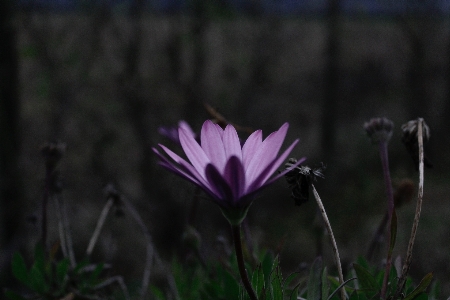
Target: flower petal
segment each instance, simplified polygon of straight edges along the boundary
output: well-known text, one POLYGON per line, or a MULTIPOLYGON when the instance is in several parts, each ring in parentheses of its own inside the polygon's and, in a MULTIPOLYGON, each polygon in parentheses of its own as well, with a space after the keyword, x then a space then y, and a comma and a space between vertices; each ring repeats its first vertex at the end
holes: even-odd
POLYGON ((195 133, 192 129, 190 125, 185 121, 184 120, 180 120, 178 124, 178 126, 183 128, 190 134, 195 138, 195 133))
POLYGON ((186 155, 196 170, 204 177, 204 170, 207 164, 210 163, 210 160, 203 150, 191 134, 182 127, 179 127, 179 137, 181 145, 186 155))
POLYGON ((237 156, 232 156, 228 161, 225 167, 224 174, 224 178, 229 185, 233 194, 233 204, 236 204, 236 201, 244 194, 245 190, 245 174, 243 166, 241 161, 237 156))
POLYGON ((169 149, 162 145, 158 145, 179 165, 174 164, 164 156, 156 149, 152 148, 161 160, 159 164, 175 174, 184 178, 200 187, 213 197, 217 197, 219 196, 216 192, 210 185, 198 172, 195 168, 183 159, 169 149))
POLYGON ((257 150, 254 154, 246 169, 246 179, 248 183, 252 183, 260 174, 276 157, 283 142, 287 132, 288 127, 289 127, 288 123, 284 123, 279 130, 272 133, 265 139, 257 150))
POLYGON ((165 157, 158 152, 157 149, 153 149, 156 154, 161 158, 161 160, 172 166, 175 170, 184 172, 184 173, 193 178, 197 181, 205 185, 207 185, 206 181, 200 173, 190 164, 185 160, 179 156, 163 145, 159 144, 159 145, 166 153, 169 157, 175 161, 178 165, 175 165, 165 157))
MULTIPOLYGON (((265 185, 267 185, 266 182, 269 178, 279 167, 285 160, 299 140, 297 138, 282 154, 282 155, 275 159, 270 162, 269 163, 260 173, 255 179, 253 182, 249 182, 249 185, 246 190, 245 193, 251 193, 251 192, 260 188, 265 185)), ((268 184, 273 182, 275 180, 271 180, 268 184)), ((279 178, 281 176, 279 176, 275 178, 279 178)))
POLYGON ((292 167, 283 171, 261 185, 257 188, 253 188, 252 190, 245 194, 245 196, 240 199, 240 205, 245 206, 245 205, 249 205, 257 195, 260 192, 266 187, 271 184, 278 179, 283 176, 289 171, 293 168, 297 166, 306 160, 306 158, 301 158, 292 167))
POLYGON ((250 161, 252 160, 254 153, 258 150, 262 143, 262 131, 260 130, 256 130, 258 131, 253 132, 247 139, 243 146, 242 151, 244 169, 247 169, 248 166, 250 161))
POLYGON ((219 197, 215 197, 216 202, 222 207, 229 208, 234 201, 230 201, 233 197, 233 193, 230 187, 214 165, 208 164, 205 170, 206 177, 211 187, 215 190, 219 197))
POLYGON ((201 147, 211 163, 221 172, 223 171, 226 163, 226 156, 224 147, 220 131, 224 131, 220 127, 218 128, 212 121, 208 120, 203 123, 201 134, 201 147))
POLYGON ((240 141, 237 133, 235 129, 232 125, 227 125, 224 131, 223 136, 223 142, 226 158, 228 159, 227 166, 231 157, 237 157, 239 161, 242 161, 242 153, 240 141))

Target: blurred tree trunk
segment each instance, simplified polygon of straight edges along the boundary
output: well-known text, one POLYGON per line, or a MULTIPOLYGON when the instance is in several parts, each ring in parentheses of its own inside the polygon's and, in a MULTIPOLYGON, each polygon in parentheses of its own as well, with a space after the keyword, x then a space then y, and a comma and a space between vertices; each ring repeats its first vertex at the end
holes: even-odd
MULTIPOLYGON (((426 52, 425 48, 426 46, 420 35, 420 30, 428 28, 427 24, 419 23, 421 28, 416 32, 411 24, 403 18, 401 18, 400 23, 405 34, 409 42, 411 53, 409 64, 408 77, 407 79, 409 88, 409 96, 408 94, 409 101, 407 109, 408 109, 408 120, 423 117, 427 122, 428 104, 426 95, 425 76, 426 78, 425 69, 425 60, 426 52)), ((428 21, 424 20, 422 21, 426 22, 428 21)))
POLYGON ((203 111, 203 104, 206 100, 204 91, 205 59, 206 54, 205 49, 206 41, 205 43, 207 29, 209 24, 208 10, 208 5, 207 1, 201 0, 193 0, 192 3, 193 7, 192 24, 191 31, 194 55, 193 71, 191 81, 184 87, 186 100, 185 105, 183 110, 185 114, 185 119, 191 123, 195 121, 200 111, 203 111))
MULTIPOLYGON (((441 139, 437 141, 436 140, 435 145, 438 145, 436 151, 436 156, 443 160, 442 163, 448 166, 450 163, 450 158, 448 154, 448 149, 450 146, 450 140, 449 136, 450 126, 450 72, 450 35, 448 35, 447 40, 447 44, 446 55, 447 59, 446 74, 446 95, 447 101, 446 101, 443 109, 442 118, 439 123, 439 128, 436 128, 436 135, 433 131, 433 128, 431 128, 432 137, 438 137, 441 139)), ((434 138, 430 139, 434 141, 434 138)))
MULTIPOLYGON (((145 11, 145 0, 135 0, 132 5, 129 16, 129 20, 132 28, 128 41, 128 45, 125 49, 125 71, 120 75, 118 87, 120 96, 125 102, 127 109, 127 115, 129 119, 137 138, 138 143, 143 155, 139 170, 144 202, 139 202, 147 207, 147 201, 151 201, 150 208, 153 213, 150 217, 146 215, 146 218, 151 220, 154 226, 158 226, 153 235, 158 246, 165 250, 173 249, 178 241, 176 237, 178 233, 182 231, 183 222, 184 218, 178 215, 183 212, 172 202, 169 206, 170 193, 165 189, 154 189, 161 185, 163 178, 155 173, 161 170, 156 168, 155 157, 151 149, 155 145, 151 139, 153 135, 151 131, 152 114, 157 114, 160 108, 152 105, 151 98, 142 94, 142 86, 145 84, 139 74, 139 65, 142 59, 142 37, 143 39, 142 26, 143 14, 145 11)), ((171 251, 163 251, 160 253, 171 253, 171 251)))
MULTIPOLYGON (((13 1, 0 0, 0 142, 0 193, 1 231, 0 244, 3 251, 7 245, 9 248, 16 237, 20 226, 23 221, 23 210, 21 202, 19 172, 18 171, 18 157, 20 148, 19 121, 20 114, 18 84, 18 58, 16 40, 16 34, 12 25, 13 11, 13 1)), ((4 265, 10 258, 9 253, 2 255, 2 261, 0 261, 0 270, 4 270, 4 265)), ((1 277, 5 276, 2 271, 1 277)), ((4 278, 0 278, 2 283, 4 278)))
POLYGON ((325 90, 323 111, 322 120, 322 126, 321 143, 323 154, 323 160, 330 162, 335 159, 333 159, 335 151, 336 122, 337 118, 337 103, 339 99, 339 45, 339 33, 340 29, 339 22, 339 12, 340 0, 328 0, 328 21, 327 28, 328 32, 326 53, 325 80, 325 90))

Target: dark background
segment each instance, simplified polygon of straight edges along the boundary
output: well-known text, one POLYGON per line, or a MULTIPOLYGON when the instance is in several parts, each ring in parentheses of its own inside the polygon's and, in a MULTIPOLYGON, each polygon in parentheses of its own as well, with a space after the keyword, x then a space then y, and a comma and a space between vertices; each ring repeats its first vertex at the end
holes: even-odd
MULTIPOLYGON (((179 247, 194 191, 192 186, 157 166, 151 148, 159 143, 178 148, 156 132, 159 126, 176 124, 180 119, 187 120, 196 132, 209 116, 202 103, 208 103, 231 122, 270 133, 287 121, 291 124, 286 143, 301 139, 291 156, 306 157, 311 165, 322 161, 327 164, 326 179, 316 183, 337 238, 344 264, 349 264, 358 255, 363 255, 386 206, 385 194, 378 152, 365 135, 363 123, 373 117, 387 117, 395 123, 395 131, 389 146, 392 177, 395 184, 404 178, 419 179, 413 163, 401 142, 401 124, 421 116, 431 128, 431 139, 425 148, 435 167, 425 172, 424 204, 411 271, 416 281, 432 270, 443 285, 444 296, 450 294, 450 280, 448 184, 450 158, 448 154, 450 121, 450 6, 447 1, 153 1, 2 1, 0 5, 0 173, 0 263, 1 281, 13 285, 9 264, 13 251, 28 253, 40 236, 39 223, 44 177, 44 162, 39 149, 47 141, 62 141, 68 146, 60 167, 63 180, 63 196, 69 208, 76 252, 82 256, 105 200, 101 190, 107 182, 113 182, 136 205, 150 230, 162 257, 168 261, 179 247), (36 216, 37 223, 28 222, 36 216)), ((252 237, 263 247, 281 248, 281 260, 285 270, 294 270, 301 262, 312 262, 316 250, 314 235, 315 203, 311 202, 295 208, 286 183, 281 180, 264 192, 251 208, 248 217, 252 237)), ((140 276, 145 247, 141 234, 129 218, 110 217, 95 252, 97 259, 110 261, 129 282, 140 276)), ((202 235, 202 254, 212 258, 217 236, 228 236, 228 225, 212 202, 201 200, 194 223, 202 235)), ((394 253, 404 257, 415 208, 415 201, 398 210, 399 222, 398 242, 394 253)), ((58 240, 54 208, 50 205, 49 241, 58 240)), ((325 259, 333 265, 328 242, 324 239, 325 259)))

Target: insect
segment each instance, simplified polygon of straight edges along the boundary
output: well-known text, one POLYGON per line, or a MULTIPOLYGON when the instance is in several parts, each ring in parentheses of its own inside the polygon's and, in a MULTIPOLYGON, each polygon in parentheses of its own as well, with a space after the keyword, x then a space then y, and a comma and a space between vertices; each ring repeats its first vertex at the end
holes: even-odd
MULTIPOLYGON (((285 174, 285 178, 289 185, 289 187, 292 191, 291 197, 295 200, 295 205, 300 205, 308 201, 309 197, 309 187, 312 181, 317 181, 317 178, 325 178, 323 172, 326 168, 326 165, 322 163, 318 167, 314 168, 309 168, 311 167, 301 165, 296 167, 285 174)), ((291 168, 298 160, 294 158, 290 158, 286 164, 285 163, 286 168, 291 168)))

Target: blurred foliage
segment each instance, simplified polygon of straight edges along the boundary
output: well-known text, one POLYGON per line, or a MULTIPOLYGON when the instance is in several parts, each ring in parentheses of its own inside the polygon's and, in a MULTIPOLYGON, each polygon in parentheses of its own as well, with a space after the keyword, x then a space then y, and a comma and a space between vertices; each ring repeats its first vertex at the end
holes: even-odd
POLYGON ((28 268, 24 258, 20 253, 15 253, 12 262, 12 270, 14 275, 22 284, 28 290, 22 295, 10 290, 5 290, 5 296, 12 300, 27 299, 88 299, 94 297, 104 297, 103 284, 107 278, 103 277, 104 269, 104 263, 92 264, 86 259, 71 267, 69 258, 57 259, 55 250, 51 251, 47 256, 42 245, 38 243, 35 248, 35 252, 32 265, 28 268))

